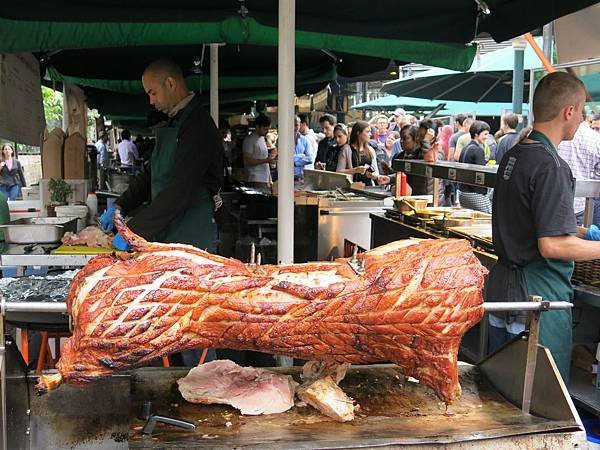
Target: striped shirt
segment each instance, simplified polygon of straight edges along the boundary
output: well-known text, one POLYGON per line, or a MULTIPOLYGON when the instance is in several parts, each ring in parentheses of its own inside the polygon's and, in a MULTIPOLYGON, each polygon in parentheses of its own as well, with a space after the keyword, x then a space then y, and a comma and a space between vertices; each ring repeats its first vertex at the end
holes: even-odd
MULTIPOLYGON (((571 169, 573 176, 576 180, 600 180, 600 133, 596 132, 584 123, 581 123, 572 141, 562 141, 558 147, 558 153, 568 164, 571 169)), ((581 197, 577 197, 574 201, 574 214, 582 213, 585 207, 585 198, 581 197)))

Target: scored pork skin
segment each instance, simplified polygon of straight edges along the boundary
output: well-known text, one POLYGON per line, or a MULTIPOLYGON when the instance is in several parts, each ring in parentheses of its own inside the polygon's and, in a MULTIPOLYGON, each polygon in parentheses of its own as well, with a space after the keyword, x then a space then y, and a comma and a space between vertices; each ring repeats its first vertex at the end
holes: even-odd
MULTIPOLYGON (((82 384, 124 370, 145 365, 162 356, 192 348, 226 348, 263 351, 305 359, 358 364, 391 361, 403 368, 404 372, 432 388, 442 401, 450 402, 460 395, 457 370, 457 354, 461 338, 483 315, 482 288, 486 271, 480 264, 467 241, 450 239, 423 241, 398 241, 364 253, 365 274, 356 275, 345 261, 274 266, 266 265, 253 270, 236 260, 219 257, 186 245, 149 243, 126 228, 119 216, 114 220, 119 231, 135 252, 100 256, 91 260, 74 278, 66 302, 75 324, 72 336, 65 341, 57 367, 64 382, 82 384)), ((38 386, 39 393, 55 387, 60 380, 42 377, 38 386)))

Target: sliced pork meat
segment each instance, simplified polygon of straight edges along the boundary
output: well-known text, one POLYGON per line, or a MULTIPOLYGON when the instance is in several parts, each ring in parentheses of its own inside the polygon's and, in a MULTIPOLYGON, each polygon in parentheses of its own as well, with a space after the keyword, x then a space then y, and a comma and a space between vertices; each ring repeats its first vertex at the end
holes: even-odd
POLYGON ((332 377, 328 375, 313 381, 306 382, 297 389, 296 393, 300 399, 307 403, 327 416, 341 422, 350 421, 354 419, 354 412, 355 408, 353 399, 347 396, 332 377))
POLYGON ((242 367, 229 360, 218 360, 201 365, 190 370, 187 376, 178 380, 179 390, 184 399, 192 403, 215 404, 224 404, 231 405, 245 415, 256 415, 281 413, 291 408, 294 404, 294 392, 297 384, 291 376, 279 374, 269 370, 258 368, 242 367))
POLYGON ((325 415, 338 421, 349 421, 354 419, 354 412, 355 408, 353 399, 347 396, 337 384, 345 377, 347 371, 350 367, 349 363, 340 364, 336 363, 321 361, 309 361, 303 367, 302 378, 305 382, 297 388, 296 393, 299 398, 321 412, 325 415))

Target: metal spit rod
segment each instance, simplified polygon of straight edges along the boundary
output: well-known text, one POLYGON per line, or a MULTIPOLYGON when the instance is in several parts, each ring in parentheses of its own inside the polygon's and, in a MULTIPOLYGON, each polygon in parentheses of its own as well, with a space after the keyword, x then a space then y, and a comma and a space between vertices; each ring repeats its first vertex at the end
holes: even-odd
POLYGON ((564 301, 545 301, 513 302, 489 302, 483 303, 484 310, 487 312, 496 312, 519 311, 536 311, 559 310, 571 309, 574 305, 572 303, 564 301))
POLYGON ((21 312, 44 313, 44 312, 51 313, 67 313, 67 307, 65 302, 5 302, 4 297, 1 300, 2 303, 1 308, 2 315, 6 312, 21 312))
MULTIPOLYGON (((572 308, 574 304, 564 301, 558 301, 554 302, 546 301, 540 302, 491 302, 482 304, 486 312, 502 312, 519 310, 522 311, 535 311, 558 310, 563 310, 572 308)), ((62 302, 6 302, 2 298, 2 313, 7 312, 62 313, 67 313, 66 303, 62 302)))

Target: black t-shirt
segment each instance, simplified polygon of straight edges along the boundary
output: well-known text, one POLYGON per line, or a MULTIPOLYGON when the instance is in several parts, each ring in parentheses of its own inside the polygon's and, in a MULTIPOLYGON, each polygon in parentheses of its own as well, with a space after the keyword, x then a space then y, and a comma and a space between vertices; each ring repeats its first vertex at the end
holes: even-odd
MULTIPOLYGON (((476 141, 472 140, 461 152, 459 160, 460 162, 465 163, 479 165, 486 165, 484 150, 476 141)), ((487 195, 487 188, 463 184, 459 184, 459 190, 463 192, 477 193, 483 195, 487 195)))
POLYGON ((510 132, 503 136, 500 140, 496 148, 496 151, 494 157, 495 160, 499 165, 504 155, 518 142, 519 134, 520 133, 516 132, 510 132))
POLYGON ((336 141, 334 137, 330 138, 326 137, 319 142, 315 162, 318 162, 326 164, 333 159, 331 154, 334 146, 336 145, 336 141))
POLYGON ((449 148, 451 148, 455 149, 457 144, 458 139, 463 135, 467 133, 464 131, 459 131, 451 135, 451 136, 449 140, 449 148))
POLYGON ((538 249, 537 238, 574 234, 576 230, 576 222, 573 210, 573 201, 574 183, 571 171, 568 165, 556 152, 552 152, 543 145, 538 143, 523 144, 519 143, 507 152, 498 169, 493 201, 493 214, 492 218, 494 247, 497 255, 506 261, 520 266, 524 266, 542 258, 538 249))

